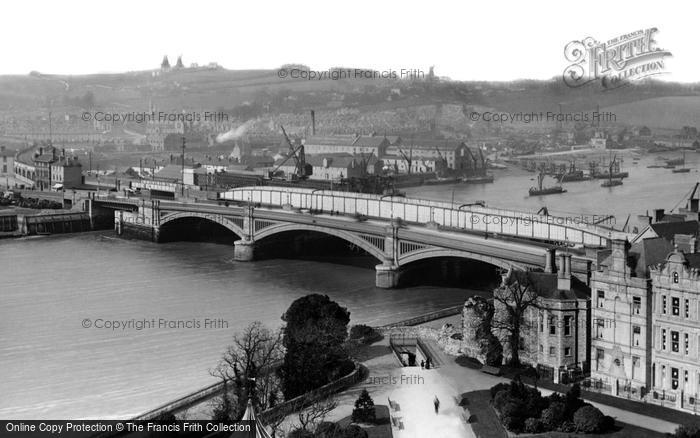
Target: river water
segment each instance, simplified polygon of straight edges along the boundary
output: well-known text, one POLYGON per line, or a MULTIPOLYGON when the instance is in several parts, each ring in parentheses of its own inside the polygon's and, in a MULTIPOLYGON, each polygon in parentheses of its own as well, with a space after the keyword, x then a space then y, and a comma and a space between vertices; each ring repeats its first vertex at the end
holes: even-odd
MULTIPOLYGON (((528 197, 528 189, 537 184, 535 174, 510 166, 509 170, 494 170, 495 182, 491 184, 459 184, 426 186, 402 189, 409 196, 467 203, 482 199, 489 206, 536 212, 545 205, 551 214, 591 221, 611 215, 616 217, 603 223, 621 229, 630 213, 630 225, 639 225, 636 216, 656 208, 664 208, 667 212, 675 206, 685 207, 685 198, 700 179, 699 169, 700 154, 693 152, 686 152, 686 167, 692 169, 687 173, 672 173, 670 169, 658 168, 646 168, 650 165, 663 164, 662 157, 673 158, 681 157, 679 152, 656 155, 646 155, 635 165, 629 153, 624 159, 623 170, 629 172, 629 178, 625 178, 622 186, 604 188, 600 186, 602 180, 597 180, 563 183, 567 193, 543 196, 528 197)), ((546 178, 543 186, 549 186, 555 183, 554 179, 546 178)), ((579 160, 580 165, 585 160, 579 160)))
POLYGON ((0 409, 0 418, 121 418, 136 415, 214 382, 209 375, 234 333, 257 319, 273 328, 282 325, 280 317, 293 300, 308 293, 325 293, 351 311, 352 323, 382 323, 403 319, 463 302, 468 294, 466 290, 424 287, 395 290, 375 289, 375 270, 344 265, 292 260, 270 260, 251 263, 234 263, 232 246, 206 243, 180 242, 157 245, 149 242, 114 239, 109 231, 0 241, 0 409), (146 328, 138 330, 135 322, 127 330, 94 329, 99 320, 155 320, 190 322, 190 328, 146 328), (94 324, 90 329, 81 327, 87 317, 94 324), (206 319, 212 320, 212 327, 204 328, 206 319))
MULTIPOLYGON (((251 263, 233 263, 233 247, 210 243, 180 242, 161 244, 117 239, 108 231, 73 235, 49 236, 0 240, 0 418, 123 418, 140 413, 214 382, 207 372, 214 367, 233 334, 257 319, 274 328, 281 324, 280 316, 293 300, 308 293, 325 293, 351 311, 352 323, 386 323, 464 302, 467 290, 423 287, 394 290, 375 289, 374 270, 344 265, 292 260, 268 260, 251 263), (136 321, 151 320, 190 324, 190 328, 137 328, 136 321), (101 320, 133 321, 130 328, 113 330, 93 327, 101 320), (214 327, 203 327, 208 319, 214 327)), ((624 168, 632 173, 619 188, 603 189, 598 181, 566 183, 567 194, 526 198, 533 174, 518 170, 496 171, 497 179, 494 184, 474 185, 430 186, 406 190, 410 195, 461 202, 485 200, 489 205, 535 211, 545 204, 553 214, 615 215, 619 225, 630 212, 634 215, 657 207, 669 209, 679 202, 697 180, 698 154, 688 153, 687 160, 691 173, 673 175, 668 169, 647 169, 655 157, 645 157, 635 166, 629 158, 624 168)))

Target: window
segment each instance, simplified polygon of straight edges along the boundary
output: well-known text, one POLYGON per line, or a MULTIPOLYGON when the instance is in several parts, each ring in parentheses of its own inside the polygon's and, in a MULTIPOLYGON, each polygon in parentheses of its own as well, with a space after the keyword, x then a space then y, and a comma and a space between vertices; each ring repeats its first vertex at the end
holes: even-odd
POLYGON ((544 333, 544 315, 540 314, 539 323, 540 332, 544 333))
POLYGON ((678 389, 678 386, 679 372, 678 368, 671 368, 671 375, 672 389, 674 390, 678 389))
POLYGON ((540 344, 539 347, 539 351, 542 353, 544 350, 543 345, 540 344))
POLYGON ((689 355, 689 336, 686 332, 684 335, 684 349, 685 355, 689 355))
POLYGON ((556 321, 557 321, 556 317, 550 317, 549 322, 549 334, 551 335, 555 335, 556 333, 556 321))
POLYGON ((602 363, 604 360, 604 350, 602 349, 596 349, 596 370, 599 370, 602 365, 602 363))
POLYGON ((554 356, 555 354, 555 347, 549 347, 549 354, 550 356, 554 356))
POLYGON ((687 387, 687 385, 689 381, 689 373, 686 369, 684 372, 684 387, 687 387))
POLYGON ((662 365, 661 370, 661 386, 664 387, 665 387, 666 377, 666 366, 664 365, 662 365))
POLYGON ((680 314, 680 298, 676 297, 672 297, 672 315, 675 316, 679 316, 680 314))
POLYGON ((673 352, 679 352, 679 332, 677 331, 671 331, 672 351, 673 352))
POLYGON ((632 345, 635 346, 639 346, 639 342, 641 335, 641 327, 639 326, 633 326, 633 334, 632 345))
POLYGON ((596 320, 596 338, 600 338, 601 339, 603 338, 604 326, 604 319, 600 318, 596 320))
POLYGON ((571 357, 571 348, 569 347, 565 347, 565 356, 569 357, 570 355, 571 357))
POLYGON ((640 314, 641 310, 641 297, 635 296, 633 298, 633 313, 636 314, 640 314))
POLYGON ((662 297, 662 313, 665 314, 667 313, 667 298, 664 294, 662 297))
POLYGON ((564 319, 564 335, 567 336, 571 335, 571 323, 572 317, 570 316, 565 316, 564 319))
POLYGON ((662 329, 662 338, 661 349, 665 351, 667 347, 666 346, 666 339, 667 341, 666 334, 666 329, 662 329))
POLYGON ((673 283, 679 283, 679 277, 678 272, 673 272, 673 283))
POLYGON ((632 367, 634 368, 638 368, 640 365, 640 358, 637 356, 632 356, 632 367))
POLYGON ((685 299, 684 302, 684 314, 685 318, 689 318, 689 312, 690 306, 689 299, 685 299))
POLYGON ((597 293, 598 299, 597 306, 600 307, 604 307, 605 299, 605 295, 604 291, 600 290, 598 290, 597 293))

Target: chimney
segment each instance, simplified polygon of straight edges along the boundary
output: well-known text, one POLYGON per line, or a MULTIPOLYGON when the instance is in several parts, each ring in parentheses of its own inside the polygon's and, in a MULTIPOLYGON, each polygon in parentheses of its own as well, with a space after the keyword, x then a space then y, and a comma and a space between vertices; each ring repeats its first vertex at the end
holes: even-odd
POLYGON ((557 282, 557 290, 571 290, 571 280, 570 265, 571 255, 565 254, 560 254, 559 258, 560 262, 560 269, 558 273, 557 282))
POLYGON ((311 109, 310 113, 312 125, 312 135, 316 135, 315 116, 315 111, 311 109))
POLYGON ((654 222, 658 222, 662 221, 665 214, 665 213, 664 209, 655 209, 653 210, 654 214, 654 222))
POLYGON ((39 154, 40 156, 43 155, 43 147, 40 147, 39 150, 39 154))
POLYGON ((628 270, 627 263, 629 256, 629 244, 627 240, 617 239, 613 239, 611 242, 611 251, 612 249, 611 258, 612 262, 609 268, 610 271, 626 274, 628 270))
POLYGON ((545 257, 545 262, 544 273, 556 273, 557 271, 555 262, 556 252, 556 248, 548 248, 545 257))
POLYGON ((65 158, 65 148, 62 148, 61 151, 61 158, 65 158))

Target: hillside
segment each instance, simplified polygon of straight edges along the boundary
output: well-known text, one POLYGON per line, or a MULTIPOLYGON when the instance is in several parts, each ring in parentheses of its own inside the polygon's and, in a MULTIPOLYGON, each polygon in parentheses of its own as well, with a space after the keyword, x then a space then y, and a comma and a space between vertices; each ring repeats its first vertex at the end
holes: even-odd
POLYGON ((33 74, 22 76, 0 76, 0 113, 14 117, 33 116, 51 111, 73 113, 89 108, 109 109, 123 111, 146 111, 150 103, 163 110, 226 110, 242 117, 254 117, 266 113, 298 113, 312 108, 319 109, 356 108, 363 112, 384 111, 441 103, 446 103, 511 112, 559 111, 560 105, 563 112, 591 111, 599 108, 617 113, 619 123, 657 127, 676 127, 680 125, 698 125, 697 115, 700 102, 700 87, 693 85, 646 81, 611 91, 604 91, 594 85, 576 89, 567 88, 558 78, 547 81, 519 81, 504 83, 493 82, 407 81, 383 79, 304 80, 278 77, 278 70, 235 70, 199 68, 162 72, 158 70, 125 73, 76 76, 33 74))

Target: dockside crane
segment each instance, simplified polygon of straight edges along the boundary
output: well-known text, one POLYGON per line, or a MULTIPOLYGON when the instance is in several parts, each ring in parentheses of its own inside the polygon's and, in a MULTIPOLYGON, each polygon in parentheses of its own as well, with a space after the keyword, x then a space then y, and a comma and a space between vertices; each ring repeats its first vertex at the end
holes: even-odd
POLYGON ((270 177, 274 176, 277 171, 291 158, 293 158, 295 163, 295 171, 291 178, 303 180, 312 174, 311 166, 306 163, 305 159, 304 144, 299 144, 296 148, 289 138, 283 126, 281 126, 282 133, 285 140, 288 145, 289 149, 288 153, 285 159, 276 166, 270 173, 270 177))

